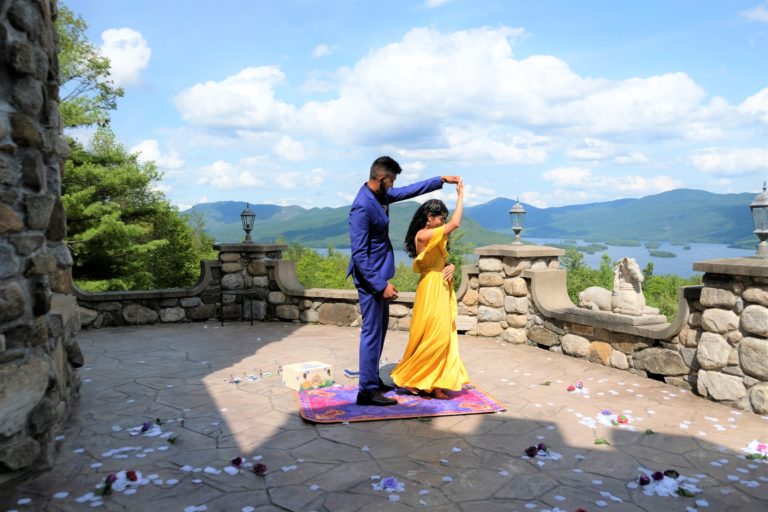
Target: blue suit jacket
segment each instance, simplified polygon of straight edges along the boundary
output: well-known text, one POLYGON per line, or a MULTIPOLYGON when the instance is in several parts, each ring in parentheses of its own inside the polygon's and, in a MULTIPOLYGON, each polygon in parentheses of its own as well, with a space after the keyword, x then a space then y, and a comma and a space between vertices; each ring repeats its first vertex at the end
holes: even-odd
MULTIPOLYGON (((349 226, 351 249, 351 255, 347 276, 352 275, 356 286, 364 288, 371 293, 378 293, 386 289, 387 281, 394 276, 395 270, 393 249, 389 237, 389 216, 372 191, 364 184, 359 191, 352 205, 349 215, 349 226)), ((400 188, 392 188, 387 191, 387 199, 389 203, 409 199, 442 188, 442 181, 440 177, 436 177, 400 188)))

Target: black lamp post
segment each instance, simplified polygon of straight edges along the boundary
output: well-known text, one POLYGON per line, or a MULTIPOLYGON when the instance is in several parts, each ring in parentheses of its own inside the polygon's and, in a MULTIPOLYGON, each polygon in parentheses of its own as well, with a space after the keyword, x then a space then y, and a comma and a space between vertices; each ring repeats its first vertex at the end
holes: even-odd
POLYGON ((760 241, 757 248, 756 257, 763 258, 768 258, 768 193, 764 181, 762 192, 758 194, 750 205, 754 228, 754 232, 760 241))
POLYGON ((512 222, 512 228, 515 235, 514 241, 511 243, 514 245, 521 245, 520 233, 523 228, 522 224, 522 220, 526 212, 523 206, 519 201, 519 198, 515 201, 517 201, 509 211, 510 218, 512 222))
POLYGON ((245 208, 240 215, 242 223, 243 229, 246 235, 242 243, 253 243, 250 232, 252 231, 254 223, 255 218, 255 214, 249 207, 249 203, 247 203, 245 208))

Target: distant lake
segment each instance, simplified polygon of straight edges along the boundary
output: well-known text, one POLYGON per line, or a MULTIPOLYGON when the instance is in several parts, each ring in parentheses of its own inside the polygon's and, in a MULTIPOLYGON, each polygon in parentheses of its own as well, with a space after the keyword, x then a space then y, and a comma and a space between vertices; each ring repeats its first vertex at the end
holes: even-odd
MULTIPOLYGON (((608 249, 593 254, 583 253, 585 262, 589 267, 598 268, 603 253, 607 253, 613 262, 625 256, 634 258, 643 269, 649 262, 653 262, 655 275, 674 274, 686 278, 700 273, 693 270, 693 262, 713 259, 749 257, 755 254, 755 250, 750 250, 731 248, 724 244, 692 243, 681 245, 674 245, 667 242, 658 242, 659 247, 653 250, 675 253, 675 258, 653 257, 649 255, 650 250, 643 245, 637 246, 616 246, 608 245, 608 249), (691 248, 686 251, 686 246, 691 248)), ((567 241, 563 239, 540 238, 531 238, 523 240, 539 245, 563 244, 567 241)), ((579 245, 587 245, 587 242, 579 241, 579 245)), ((755 248, 757 245, 757 239, 755 239, 755 248)))
MULTIPOLYGON (((598 268, 603 253, 607 253, 613 262, 625 256, 634 258, 643 269, 649 262, 653 262, 655 275, 674 274, 687 278, 700 273, 693 270, 693 263, 697 261, 724 258, 736 258, 752 256, 756 251, 732 248, 722 244, 691 243, 685 245, 691 248, 685 251, 682 245, 675 245, 665 242, 659 242, 659 247, 653 250, 670 252, 676 254, 675 258, 653 257, 648 254, 650 250, 643 245, 639 246, 613 246, 609 245, 607 250, 592 254, 582 253, 586 264, 593 268, 598 268)), ((525 242, 541 245, 564 244, 566 239, 542 238, 522 238, 525 242)), ((409 266, 412 260, 404 250, 395 250, 395 264, 403 262, 409 266)), ((313 248, 317 252, 323 255, 327 253, 327 248, 313 248)), ((338 251, 350 255, 350 248, 339 248, 338 251)), ((477 258, 475 254, 467 256, 470 262, 475 262, 477 258)), ((586 245, 586 242, 579 241, 578 245, 586 245)), ((757 238, 754 245, 757 246, 757 238)))

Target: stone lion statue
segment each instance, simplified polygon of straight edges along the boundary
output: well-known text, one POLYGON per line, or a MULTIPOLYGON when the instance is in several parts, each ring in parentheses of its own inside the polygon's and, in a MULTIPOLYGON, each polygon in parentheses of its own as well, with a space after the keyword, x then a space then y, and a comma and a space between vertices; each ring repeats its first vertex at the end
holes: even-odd
POLYGON ((579 307, 596 311, 600 310, 635 316, 650 315, 659 315, 659 309, 647 307, 642 290, 642 284, 644 277, 639 266, 634 258, 624 257, 618 261, 614 269, 614 290, 610 291, 601 287, 593 286, 579 293, 579 307))

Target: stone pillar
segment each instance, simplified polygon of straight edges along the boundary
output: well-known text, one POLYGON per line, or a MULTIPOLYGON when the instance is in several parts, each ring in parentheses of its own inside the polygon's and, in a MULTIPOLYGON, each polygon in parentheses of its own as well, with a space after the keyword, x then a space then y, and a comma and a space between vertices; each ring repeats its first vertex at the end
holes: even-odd
POLYGON ((735 258, 703 261, 694 263, 694 270, 705 272, 697 311, 692 314, 690 323, 692 331, 688 338, 694 347, 697 372, 697 390, 701 395, 743 409, 750 409, 759 414, 768 414, 768 260, 753 258, 735 258))
POLYGON ((299 320, 299 307, 293 304, 288 304, 285 294, 280 291, 275 281, 271 261, 280 260, 287 245, 280 244, 231 243, 213 245, 219 252, 219 259, 221 263, 221 272, 222 310, 224 319, 235 320, 242 318, 250 319, 251 307, 249 301, 253 301, 253 320, 276 318, 287 320, 299 320))
POLYGON ((62 137, 58 109, 59 90, 57 53, 54 23, 56 12, 56 0, 16 0, 3 2, 0 8, 0 165, 0 484, 16 475, 21 470, 46 467, 52 463, 55 436, 63 427, 79 389, 78 376, 74 368, 83 365, 82 355, 74 338, 79 326, 76 300, 70 294, 72 258, 64 242, 65 220, 60 198, 61 171, 67 150, 62 137))
POLYGON ((487 337, 498 337, 512 343, 526 343, 533 331, 535 335, 535 325, 528 283, 520 276, 523 271, 530 268, 558 268, 559 264, 558 257, 565 254, 565 250, 544 246, 522 245, 493 245, 475 249, 475 253, 479 256, 477 283, 477 320, 476 335, 487 337))

